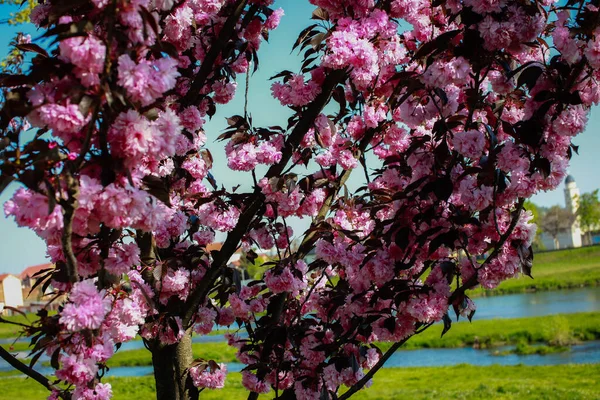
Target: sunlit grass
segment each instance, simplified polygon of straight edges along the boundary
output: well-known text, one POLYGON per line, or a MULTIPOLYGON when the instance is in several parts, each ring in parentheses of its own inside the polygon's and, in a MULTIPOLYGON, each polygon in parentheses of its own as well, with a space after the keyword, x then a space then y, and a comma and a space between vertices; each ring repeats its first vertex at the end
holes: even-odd
MULTIPOLYGON (((351 397, 358 400, 376 400, 405 399, 418 400, 433 399, 437 400, 464 399, 474 400, 507 399, 532 400, 536 399, 559 400, 598 399, 600 391, 600 365, 526 366, 494 366, 484 367, 465 365, 446 367, 408 368, 392 368, 380 370, 375 377, 372 387, 351 397)), ((152 376, 136 378, 109 378, 105 380, 113 385, 114 400, 147 400, 155 398, 154 381, 152 376)), ((48 392, 35 382, 20 378, 0 378, 0 399, 37 400, 47 398, 48 392)), ((201 399, 247 399, 248 392, 242 387, 240 373, 230 373, 227 379, 226 387, 221 390, 203 391, 201 399)), ((259 397, 263 399, 274 398, 272 394, 259 397)))
POLYGON ((592 246, 583 248, 562 250, 535 254, 532 274, 534 279, 524 276, 502 282, 495 290, 487 290, 477 289, 470 292, 474 295, 494 295, 524 292, 538 290, 542 291, 589 286, 595 286, 600 284, 600 246, 592 246))

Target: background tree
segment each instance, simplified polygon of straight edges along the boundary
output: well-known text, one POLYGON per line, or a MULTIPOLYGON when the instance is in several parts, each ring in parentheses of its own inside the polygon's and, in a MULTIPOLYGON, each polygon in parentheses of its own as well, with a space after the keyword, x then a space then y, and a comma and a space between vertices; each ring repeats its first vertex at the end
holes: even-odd
POLYGON ((216 324, 232 328, 231 343, 244 367, 241 380, 251 400, 268 391, 283 399, 347 399, 366 386, 395 350, 412 337, 442 320, 444 333, 452 326, 449 311, 471 319, 476 305, 467 296, 473 287, 495 288, 501 281, 531 269, 534 228, 523 208, 524 200, 541 190, 555 189, 563 180, 571 151, 571 138, 584 130, 590 106, 600 101, 598 84, 600 12, 595 1, 506 1, 314 0, 313 23, 301 32, 292 47, 301 51, 301 65, 273 76, 272 94, 291 117, 280 125, 257 126, 246 106, 228 119, 220 136, 205 128, 205 122, 234 97, 240 77, 259 67, 259 49, 277 26, 283 12, 272 8, 273 0, 184 0, 180 1, 52 0, 35 5, 29 17, 55 45, 44 48, 22 36, 13 46, 32 55, 30 65, 14 65, 0 80, 3 93, 0 114, 0 189, 15 181, 21 185, 4 207, 6 214, 44 239, 55 267, 39 277, 40 286, 53 285, 56 296, 69 296, 56 316, 42 311, 38 322, 23 327, 33 346, 32 364, 47 352, 56 375, 50 381, 0 348, 1 357, 52 391, 51 397, 105 400, 111 396, 110 386, 102 381, 114 351, 140 334, 152 358, 158 400, 195 400, 203 390, 222 388, 227 366, 192 356, 192 335, 207 335, 216 324), (261 279, 245 287, 228 263, 237 250, 254 246, 277 253, 261 279), (310 221, 296 248, 290 221, 296 217, 310 221), (363 185, 352 191, 347 182, 354 169, 359 169, 363 185), (234 186, 217 180, 234 170, 242 176, 234 186), (385 353, 376 345, 381 341, 393 342, 385 353), (211 246, 218 236, 225 237, 222 246, 211 246), (475 257, 489 254, 480 265, 475 257))
POLYGON ((263 254, 258 255, 246 252, 244 252, 240 260, 241 264, 241 268, 245 270, 249 277, 249 279, 262 279, 265 273, 269 267, 268 262, 272 260, 267 256, 263 254))
POLYGON ((532 213, 533 218, 531 219, 531 223, 536 224, 537 228, 534 240, 533 245, 534 250, 544 250, 545 248, 541 238, 542 233, 542 229, 540 225, 540 215, 547 210, 542 210, 534 203, 530 200, 526 200, 524 204, 524 209, 532 213))
POLYGON ((569 210, 556 205, 549 208, 543 215, 541 219, 540 224, 542 231, 548 234, 553 238, 555 249, 559 249, 560 245, 558 238, 559 235, 571 229, 576 219, 576 215, 572 214, 569 210))
POLYGON ((37 4, 34 2, 25 1, 17 0, 0 0, 0 5, 16 5, 20 6, 18 11, 15 12, 11 12, 9 18, 5 21, 0 21, 3 23, 7 23, 11 25, 17 25, 26 23, 30 22, 30 16, 31 12, 37 4))
MULTIPOLYGON (((19 33, 11 45, 10 53, 6 55, 1 55, 0 68, 3 72, 21 73, 20 67, 23 63, 24 59, 26 56, 25 52, 16 45, 32 39, 23 33, 19 33)), ((24 2, 20 0, 0 0, 0 5, 20 5, 18 11, 10 13, 8 20, 4 21, 0 21, 0 23, 6 23, 10 25, 22 25, 30 22, 29 16, 36 5, 36 2, 24 2)))
POLYGON ((598 230, 600 226, 600 202, 598 198, 599 189, 597 189, 589 193, 584 193, 579 196, 578 203, 577 215, 579 223, 587 239, 587 245, 592 244, 592 239, 591 234, 593 230, 598 230))

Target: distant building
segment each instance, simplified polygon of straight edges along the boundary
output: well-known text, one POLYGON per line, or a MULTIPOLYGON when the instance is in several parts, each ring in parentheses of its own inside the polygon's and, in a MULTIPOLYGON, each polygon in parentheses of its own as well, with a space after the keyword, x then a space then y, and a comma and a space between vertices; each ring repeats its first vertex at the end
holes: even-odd
MULTIPOLYGON (((582 246, 582 233, 578 219, 577 217, 570 228, 560 233, 557 238, 558 240, 558 248, 556 245, 554 238, 550 235, 544 232, 541 236, 541 239, 546 249, 569 248, 576 248, 582 246)), ((565 203, 565 208, 575 216, 577 212, 580 192, 572 175, 568 175, 565 180, 565 187, 564 191, 565 203)))
POLYGON ((0 277, 0 311, 3 313, 10 313, 3 308, 7 306, 12 307, 20 307, 24 305, 20 279, 12 274, 2 274, 0 277))
MULTIPOLYGON (((40 277, 35 275, 41 272, 54 268, 54 264, 41 264, 39 265, 31 266, 22 271, 19 276, 21 280, 22 284, 23 295, 26 303, 35 302, 39 302, 43 300, 44 293, 43 293, 41 285, 32 290, 33 287, 39 278, 40 277)), ((49 287, 49 292, 51 291, 49 287)))

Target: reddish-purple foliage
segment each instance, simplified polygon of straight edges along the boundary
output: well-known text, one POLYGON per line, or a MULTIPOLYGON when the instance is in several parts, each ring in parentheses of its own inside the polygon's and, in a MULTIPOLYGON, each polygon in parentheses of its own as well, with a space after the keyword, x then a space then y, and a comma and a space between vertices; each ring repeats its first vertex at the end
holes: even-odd
MULTIPOLYGON (((237 77, 258 64, 257 50, 284 13, 271 7, 273 0, 74 0, 67 2, 52 0, 37 6, 31 20, 59 44, 50 53, 21 39, 18 48, 36 53, 29 72, 1 75, 4 96, 2 112, 1 187, 14 180, 24 184, 4 206, 5 213, 44 239, 55 268, 38 280, 45 289, 51 284, 63 306, 54 317, 42 312, 40 321, 25 330, 35 343, 34 354, 48 353, 59 380, 71 385, 73 398, 108 399, 112 390, 100 380, 115 347, 140 335, 153 355, 158 399, 198 398, 198 388, 222 388, 227 368, 211 360, 192 360, 190 334, 209 334, 215 323, 242 327, 227 337, 246 367, 241 380, 253 397, 273 390, 281 398, 313 399, 346 398, 367 385, 395 348, 440 319, 449 329, 449 310, 470 318, 476 308, 466 291, 478 285, 492 289, 503 280, 531 270, 531 243, 536 230, 522 203, 536 192, 555 188, 564 178, 573 147, 570 139, 585 128, 589 107, 599 101, 600 38, 598 1, 510 0, 313 0, 315 23, 304 30, 295 44, 306 60, 297 72, 283 71, 271 86, 273 96, 293 111, 287 127, 255 127, 247 116, 232 116, 222 136, 229 169, 248 172, 255 189, 247 193, 218 187, 211 173, 212 160, 203 126, 221 104, 229 103, 238 88, 237 77), (227 266, 231 256, 238 249, 277 249, 278 256, 266 264, 263 278, 241 287, 239 272, 227 266), (292 245, 293 232, 286 222, 290 217, 309 218, 313 222, 296 247, 292 245), (364 169, 366 185, 354 193, 341 190, 353 169, 364 169), (30 124, 40 133, 25 144, 19 136, 30 124), (227 233, 222 248, 211 251, 216 231, 227 233), (375 344, 380 340, 396 343, 384 355, 375 344), (257 178, 254 168, 262 163, 269 171, 257 178), (326 116, 323 108, 335 102, 337 112, 326 116), (306 257, 315 248, 316 260, 306 257)), ((51 398, 68 398, 72 394, 29 372, 52 391, 51 398)))

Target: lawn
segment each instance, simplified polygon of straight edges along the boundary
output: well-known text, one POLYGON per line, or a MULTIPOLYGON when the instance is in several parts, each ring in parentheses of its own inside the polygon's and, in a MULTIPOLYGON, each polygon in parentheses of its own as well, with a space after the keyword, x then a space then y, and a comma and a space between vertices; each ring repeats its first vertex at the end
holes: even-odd
MULTIPOLYGON (((470 346, 477 344, 481 347, 490 348, 508 344, 519 345, 522 352, 531 351, 540 351, 551 352, 565 349, 559 348, 577 342, 600 339, 600 312, 582 313, 512 319, 475 321, 471 323, 466 321, 455 323, 445 336, 441 337, 442 324, 434 325, 426 331, 409 340, 402 349, 406 350, 422 348, 452 348, 470 346), (532 344, 544 344, 553 348, 539 348, 533 349, 526 346, 532 344)), ((192 344, 194 356, 221 362, 236 362, 235 349, 222 342, 192 344)), ((119 351, 109 360, 109 366, 115 367, 151 365, 151 355, 145 348, 136 350, 119 351)), ((8 349, 18 351, 26 347, 26 343, 18 343, 14 348, 9 345, 1 345, 8 349)), ((390 343, 379 343, 381 350, 389 349, 390 343)))
MULTIPOLYGON (((21 327, 17 325, 8 323, 4 323, 0 322, 0 338, 13 338, 18 336, 21 329, 21 327)), ((26 324, 30 324, 39 318, 34 314, 29 314, 25 316, 17 314, 13 316, 0 316, 5 320, 13 322, 26 324)))
POLYGON ((589 247, 539 253, 535 254, 532 273, 534 279, 524 276, 502 282, 495 290, 487 290, 477 289, 470 292, 474 295, 495 295, 540 290, 552 290, 600 285, 600 245, 589 247))
MULTIPOLYGON (((449 332, 441 338, 442 325, 436 325, 411 339, 400 350, 407 350, 423 348, 451 348, 477 345, 483 348, 488 348, 511 344, 520 346, 518 350, 522 353, 529 352, 542 352, 566 351, 564 347, 577 342, 600 339, 600 312, 588 312, 590 313, 563 314, 539 317, 496 320, 475 321, 471 323, 466 321, 453 324, 449 332), (544 347, 530 348, 530 344, 544 344, 544 347)), ((193 343, 194 357, 221 362, 236 362, 235 349, 222 342, 220 343, 193 343)), ((118 351, 109 361, 109 367, 127 367, 151 365, 152 361, 150 353, 145 349, 118 351)), ((1 345, 8 349, 16 351, 25 350, 27 343, 18 343, 13 347, 6 345, 1 345)), ((380 343, 379 347, 383 350, 389 348, 390 343, 380 343)))
MULTIPOLYGON (((209 360, 215 360, 219 362, 237 362, 235 356, 237 350, 223 342, 217 342, 215 343, 193 343, 193 353, 195 358, 203 358, 209 360)), ((111 367, 140 366, 151 365, 151 353, 145 349, 133 350, 118 352, 109 360, 108 365, 111 367)))
POLYGON ((438 324, 433 326, 424 332, 412 338, 405 344, 403 348, 448 348, 470 346, 478 342, 481 347, 493 347, 508 344, 526 344, 541 343, 555 345, 566 345, 581 341, 600 339, 600 312, 589 312, 585 313, 563 314, 535 317, 495 320, 465 321, 453 324, 449 332, 441 338, 442 325, 438 324))
MULTIPOLYGON (((494 347, 509 344, 528 344, 541 343, 554 346, 562 346, 581 341, 600 339, 600 312, 583 313, 512 319, 503 319, 500 324, 498 320, 484 320, 471 323, 466 321, 453 324, 452 328, 445 336, 441 337, 442 325, 437 325, 411 339, 404 345, 402 349, 435 348, 450 348, 470 346, 477 343, 482 347, 494 347)), ((221 362, 235 362, 235 350, 225 343, 195 343, 193 346, 194 356, 221 362)), ((151 355, 146 349, 117 352, 109 362, 109 366, 136 366, 151 365, 151 355)), ((390 347, 390 343, 381 343, 379 347, 383 350, 390 347)))
MULTIPOLYGON (((372 387, 355 395, 352 399, 363 400, 405 399, 418 400, 433 399, 437 400, 463 399, 467 400, 486 399, 516 399, 523 400, 536 399, 559 400, 600 399, 600 365, 570 365, 529 367, 531 366, 501 366, 479 367, 467 365, 460 365, 451 367, 419 368, 391 368, 381 370, 376 376, 372 387)), ((115 400, 147 400, 155 397, 153 377, 149 376, 137 378, 114 378, 105 380, 113 385, 115 400)), ((0 400, 38 400, 45 399, 48 392, 36 383, 22 378, 1 378, 0 400)), ((202 392, 201 399, 247 399, 247 393, 242 387, 239 373, 230 373, 228 377, 225 389, 202 392)), ((273 396, 265 395, 260 399, 269 399, 273 396)))

